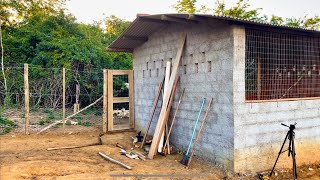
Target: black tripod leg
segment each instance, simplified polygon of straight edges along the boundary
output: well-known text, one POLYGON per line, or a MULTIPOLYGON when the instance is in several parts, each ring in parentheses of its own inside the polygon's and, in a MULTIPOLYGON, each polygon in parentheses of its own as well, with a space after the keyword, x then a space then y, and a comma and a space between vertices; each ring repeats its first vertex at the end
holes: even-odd
POLYGON ((269 175, 271 177, 275 167, 280 156, 282 152, 282 150, 287 139, 289 135, 289 132, 288 132, 285 138, 280 150, 278 154, 278 156, 272 169, 272 170, 269 175))
POLYGON ((294 142, 294 137, 292 137, 291 142, 292 152, 291 150, 292 154, 293 168, 293 174, 294 180, 296 180, 297 176, 296 163, 295 149, 294 142))

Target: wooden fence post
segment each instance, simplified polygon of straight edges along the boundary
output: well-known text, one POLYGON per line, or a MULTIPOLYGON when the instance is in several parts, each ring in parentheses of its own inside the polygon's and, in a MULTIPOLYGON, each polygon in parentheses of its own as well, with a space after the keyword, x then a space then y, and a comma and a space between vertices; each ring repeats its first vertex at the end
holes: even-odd
POLYGON ((113 129, 113 72, 112 70, 108 70, 107 73, 107 96, 108 100, 107 105, 107 118, 108 124, 107 122, 108 127, 108 131, 112 131, 113 129))
POLYGON ((24 85, 25 101, 25 134, 29 134, 29 90, 28 73, 28 64, 24 64, 24 85))
POLYGON ((65 72, 65 68, 63 68, 63 76, 62 74, 63 78, 63 118, 62 116, 63 124, 63 131, 65 134, 65 115, 66 111, 65 107, 66 97, 65 98, 66 90, 66 85, 65 72))
POLYGON ((103 127, 103 133, 106 133, 107 131, 107 117, 108 113, 107 108, 107 101, 108 103, 107 94, 108 94, 107 87, 108 76, 107 71, 105 68, 103 71, 104 82, 103 80, 103 125, 102 123, 103 127))

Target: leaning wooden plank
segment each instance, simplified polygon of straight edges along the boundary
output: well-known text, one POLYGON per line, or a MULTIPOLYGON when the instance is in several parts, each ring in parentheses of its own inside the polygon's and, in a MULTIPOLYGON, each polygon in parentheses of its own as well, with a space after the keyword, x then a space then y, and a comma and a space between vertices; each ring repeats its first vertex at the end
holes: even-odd
POLYGON ((177 53, 174 66, 172 72, 171 77, 169 81, 168 87, 168 91, 167 96, 165 96, 162 106, 155 131, 150 149, 148 156, 149 159, 153 159, 160 141, 161 135, 162 135, 165 123, 164 124, 164 119, 167 108, 167 107, 169 100, 173 87, 173 86, 177 73, 181 59, 182 53, 183 51, 186 38, 186 34, 183 34, 183 37, 180 44, 181 45, 178 50, 177 53))
POLYGON ((130 170, 133 168, 129 166, 116 160, 115 160, 108 156, 100 152, 98 152, 100 156, 101 156, 106 159, 112 162, 122 166, 130 170))
POLYGON ((189 168, 192 158, 193 157, 196 145, 200 138, 202 129, 203 129, 204 124, 207 118, 207 116, 211 106, 213 98, 209 100, 208 106, 206 112, 200 127, 196 138, 192 148, 192 152, 189 159, 187 166, 187 168, 189 168))
MULTIPOLYGON (((169 142, 169 138, 171 134, 172 129, 175 121, 178 110, 181 103, 181 101, 185 91, 185 88, 184 88, 181 95, 180 96, 177 107, 176 108, 172 121, 170 127, 166 140, 165 144, 163 148, 163 152, 165 152, 167 142, 169 142)), ((169 148, 168 149, 169 151, 169 148)))
MULTIPOLYGON (((174 85, 174 87, 169 103, 167 107, 167 109, 164 119, 165 124, 167 124, 168 120, 170 115, 171 109, 174 99, 176 93, 177 87, 180 81, 180 77, 179 76, 174 85)), ((163 133, 164 135, 164 132, 163 133)))
POLYGON ((160 83, 159 86, 158 91, 156 95, 156 97, 154 101, 153 106, 151 113, 150 118, 145 134, 142 142, 140 148, 143 148, 144 144, 145 144, 147 135, 151 125, 154 114, 159 100, 160 94, 161 93, 164 82, 164 78, 160 83))
MULTIPOLYGON (((104 98, 103 97, 102 95, 101 97, 91 104, 87 106, 79 111, 65 118, 68 119, 84 111, 97 103, 104 98)), ((58 125, 56 124, 62 123, 62 120, 58 120, 60 121, 57 121, 49 125, 38 132, 37 134, 41 134, 40 133, 45 131, 53 126, 58 125)))
MULTIPOLYGON (((171 62, 169 61, 167 61, 166 66, 166 72, 164 86, 163 98, 165 97, 168 91, 168 86, 170 78, 171 66, 171 62)), ((159 145, 158 146, 158 152, 161 153, 162 151, 164 139, 164 132, 161 136, 159 145)))

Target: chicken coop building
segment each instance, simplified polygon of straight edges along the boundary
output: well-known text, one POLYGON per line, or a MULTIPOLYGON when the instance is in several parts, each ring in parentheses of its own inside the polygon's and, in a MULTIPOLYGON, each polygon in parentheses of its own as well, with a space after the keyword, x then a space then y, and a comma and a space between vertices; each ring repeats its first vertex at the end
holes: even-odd
MULTIPOLYGON (((213 98, 213 104, 199 142, 195 154, 202 158, 221 165, 230 170, 238 172, 266 170, 272 168, 273 164, 287 132, 288 128, 280 125, 281 123, 292 124, 296 122, 296 155, 298 165, 320 161, 320 32, 307 29, 261 23, 226 17, 208 15, 172 14, 162 14, 158 15, 138 15, 124 33, 108 47, 108 51, 119 52, 131 52, 133 56, 134 88, 135 129, 144 131, 149 121, 152 106, 159 84, 164 77, 167 60, 174 64, 181 33, 187 33, 187 38, 179 69, 180 82, 173 106, 174 112, 180 94, 185 87, 185 93, 180 106, 170 139, 170 143, 181 149, 186 149, 200 108, 202 98, 213 98)), ((287 155, 282 155, 278 163, 278 167, 292 167, 291 160, 287 155)), ((152 135, 157 122, 153 122, 149 135, 152 135)), ((160 103, 156 116, 160 113, 160 103)))

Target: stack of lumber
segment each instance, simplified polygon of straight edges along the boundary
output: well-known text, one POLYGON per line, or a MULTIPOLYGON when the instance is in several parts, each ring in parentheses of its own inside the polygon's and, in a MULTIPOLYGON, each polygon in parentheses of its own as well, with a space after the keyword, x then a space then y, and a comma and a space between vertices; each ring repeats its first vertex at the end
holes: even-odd
POLYGON ((169 118, 171 107, 173 102, 174 96, 177 86, 179 79, 177 76, 179 66, 181 59, 182 54, 185 44, 186 38, 186 34, 184 33, 180 43, 179 44, 179 48, 176 55, 175 62, 172 69, 171 73, 170 75, 170 70, 171 64, 167 63, 166 73, 164 85, 163 101, 159 117, 157 123, 152 142, 148 156, 149 159, 153 159, 154 156, 157 152, 157 150, 162 150, 164 135, 165 127, 169 118), (160 141, 162 141, 162 142, 159 148, 160 141))

